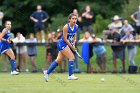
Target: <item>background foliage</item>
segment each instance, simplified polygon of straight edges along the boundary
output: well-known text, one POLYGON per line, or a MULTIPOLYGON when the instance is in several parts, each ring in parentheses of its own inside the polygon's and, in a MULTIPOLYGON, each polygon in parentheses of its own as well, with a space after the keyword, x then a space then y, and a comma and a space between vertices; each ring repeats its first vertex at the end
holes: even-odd
POLYGON ((85 7, 88 3, 91 7, 91 9, 94 13, 94 16, 98 16, 93 18, 96 18, 93 20, 95 25, 95 30, 98 30, 98 31, 95 32, 100 32, 99 30, 101 30, 107 25, 110 20, 110 18, 117 14, 120 15, 125 15, 125 16, 127 19, 129 15, 127 14, 130 14, 136 10, 140 1, 140 0, 113 0, 113 3, 112 0, 21 0, 0 0, 0 10, 2 10, 4 12, 5 16, 3 21, 4 21, 8 19, 12 20, 13 24, 13 26, 12 28, 14 32, 15 33, 19 31, 23 33, 25 35, 29 33, 34 31, 33 27, 33 23, 29 18, 32 12, 36 10, 36 6, 37 4, 41 4, 43 6, 43 10, 47 11, 50 17, 50 18, 47 23, 46 21, 47 28, 45 28, 49 31, 54 31, 58 28, 62 28, 63 24, 67 23, 66 19, 69 13, 71 13, 74 8, 75 10, 75 8, 79 10, 79 14, 83 14, 81 13, 84 12, 85 7), (132 9, 129 8, 131 8, 131 4, 129 3, 133 3, 132 9), (102 26, 101 29, 98 28, 103 24, 103 28, 102 26), (101 21, 103 22, 98 22, 101 21), (128 10, 130 11, 127 11, 128 10))

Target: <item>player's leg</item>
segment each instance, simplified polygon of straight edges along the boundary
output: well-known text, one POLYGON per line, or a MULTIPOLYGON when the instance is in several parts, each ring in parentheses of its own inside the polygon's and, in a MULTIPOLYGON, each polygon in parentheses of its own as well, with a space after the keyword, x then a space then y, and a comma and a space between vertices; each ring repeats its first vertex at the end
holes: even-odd
POLYGON ((55 61, 52 62, 48 69, 49 70, 45 70, 43 71, 45 75, 46 76, 44 76, 46 81, 48 81, 49 75, 58 65, 58 64, 62 62, 64 58, 64 55, 59 51, 58 55, 55 61))
MULTIPOLYGON (((47 71, 47 74, 50 74, 56 67, 57 65, 58 67, 58 63, 59 64, 63 61, 64 57, 64 55, 60 52, 59 52, 57 57, 55 61, 53 61, 47 71)), ((63 50, 62 49, 62 51, 63 51, 63 50)))
POLYGON ((77 80, 78 78, 74 76, 73 72, 74 66, 74 59, 75 59, 74 55, 68 46, 65 47, 67 48, 63 48, 65 49, 61 51, 63 55, 67 57, 69 60, 68 65, 69 75, 68 79, 73 80, 77 80))
POLYGON ((18 74, 20 73, 18 72, 16 72, 15 69, 15 62, 16 62, 14 53, 13 53, 12 49, 8 49, 5 53, 9 56, 11 60, 10 59, 11 67, 11 74, 15 75, 18 74))

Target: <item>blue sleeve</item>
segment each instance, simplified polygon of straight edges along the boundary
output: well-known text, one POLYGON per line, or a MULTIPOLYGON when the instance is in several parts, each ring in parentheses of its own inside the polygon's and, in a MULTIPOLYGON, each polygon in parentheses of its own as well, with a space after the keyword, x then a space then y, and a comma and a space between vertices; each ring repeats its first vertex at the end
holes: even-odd
POLYGON ((48 13, 44 11, 44 19, 47 18, 48 18, 48 13))
POLYGON ((32 17, 34 17, 35 19, 36 12, 33 12, 31 16, 32 17))

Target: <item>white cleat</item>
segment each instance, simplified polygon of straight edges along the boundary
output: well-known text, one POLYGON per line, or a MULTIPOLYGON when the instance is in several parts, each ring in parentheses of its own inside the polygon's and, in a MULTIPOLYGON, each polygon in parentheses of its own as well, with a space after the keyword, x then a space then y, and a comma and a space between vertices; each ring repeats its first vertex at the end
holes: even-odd
POLYGON ((43 72, 45 76, 44 77, 46 82, 48 82, 49 76, 47 73, 47 70, 44 70, 43 72))
POLYGON ((70 77, 69 75, 68 78, 70 80, 78 80, 78 77, 75 77, 73 73, 70 77))
POLYGON ((20 73, 16 71, 11 71, 11 75, 18 75, 20 73))

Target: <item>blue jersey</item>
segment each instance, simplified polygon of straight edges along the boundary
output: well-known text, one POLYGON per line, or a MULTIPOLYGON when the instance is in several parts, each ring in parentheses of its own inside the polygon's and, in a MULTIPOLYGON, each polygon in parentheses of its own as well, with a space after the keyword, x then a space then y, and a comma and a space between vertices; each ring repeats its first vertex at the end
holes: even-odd
POLYGON ((10 30, 7 30, 7 33, 2 37, 7 40, 9 39, 11 34, 10 30))
MULTIPOLYGON (((69 24, 68 25, 68 33, 67 38, 71 44, 72 43, 74 42, 74 37, 76 33, 77 28, 75 24, 72 30, 69 24)), ((65 37, 62 36, 63 41, 64 39, 63 38, 65 37)))
MULTIPOLYGON (((76 23, 73 28, 73 30, 70 26, 70 24, 67 24, 68 28, 68 33, 67 38, 71 44, 74 42, 74 37, 76 33, 77 29, 76 23)), ((67 45, 65 41, 64 42, 64 37, 62 35, 62 37, 58 42, 57 46, 59 51, 64 49, 67 45)))
MULTIPOLYGON (((11 48, 9 43, 8 42, 0 41, 0 53, 4 53, 9 49, 11 48)), ((10 30, 7 30, 7 33, 2 37, 7 40, 9 39, 11 34, 10 30)))

